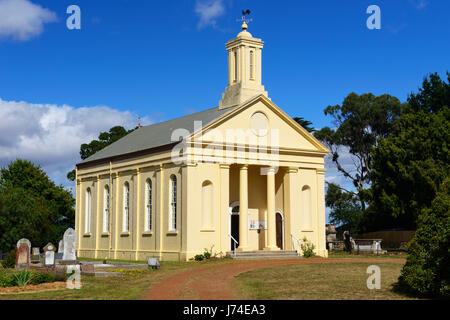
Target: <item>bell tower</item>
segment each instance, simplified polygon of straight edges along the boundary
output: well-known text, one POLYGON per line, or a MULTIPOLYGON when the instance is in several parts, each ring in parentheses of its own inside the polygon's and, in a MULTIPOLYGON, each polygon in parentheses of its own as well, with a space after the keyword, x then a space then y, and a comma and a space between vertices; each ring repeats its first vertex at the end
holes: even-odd
POLYGON ((261 94, 268 95, 261 82, 262 76, 261 62, 262 58, 262 50, 264 43, 261 39, 255 38, 247 31, 248 27, 247 23, 250 20, 246 20, 244 15, 242 19, 243 23, 241 27, 242 31, 233 39, 227 42, 226 49, 228 52, 228 85, 219 103, 219 109, 227 108, 241 104, 252 97, 261 94))

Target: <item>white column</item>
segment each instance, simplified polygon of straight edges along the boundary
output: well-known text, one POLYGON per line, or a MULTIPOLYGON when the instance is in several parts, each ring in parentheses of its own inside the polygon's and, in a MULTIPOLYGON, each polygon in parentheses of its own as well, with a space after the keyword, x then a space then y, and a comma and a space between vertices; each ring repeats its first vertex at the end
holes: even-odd
POLYGON ((244 251, 248 250, 248 166, 244 165, 245 166, 240 167, 240 177, 239 200, 239 204, 240 208, 239 217, 239 244, 238 251, 244 251))
POLYGON ((318 241, 317 252, 319 256, 325 257, 329 256, 326 247, 325 212, 325 169, 317 169, 317 219, 318 227, 317 225, 318 235, 318 241))
POLYGON ((140 242, 141 236, 141 224, 140 220, 141 216, 141 169, 137 169, 136 176, 137 174, 137 179, 136 183, 137 185, 135 194, 136 196, 136 222, 134 230, 135 232, 135 242, 136 246, 135 249, 135 260, 139 259, 140 242))
POLYGON ((231 240, 230 241, 229 235, 231 230, 229 225, 230 221, 229 210, 230 201, 229 203, 229 178, 230 166, 225 164, 219 164, 220 176, 220 204, 219 219, 218 219, 220 231, 220 249, 222 252, 226 252, 230 250, 229 244, 231 240))
POLYGON ((94 257, 97 258, 99 257, 99 248, 101 229, 100 227, 101 223, 101 206, 102 196, 100 185, 101 187, 101 178, 99 174, 97 177, 96 205, 96 209, 95 240, 95 246, 94 257))
POLYGON ((276 244, 276 233, 275 198, 275 169, 270 167, 267 173, 267 224, 268 232, 267 247, 263 250, 280 250, 276 244))

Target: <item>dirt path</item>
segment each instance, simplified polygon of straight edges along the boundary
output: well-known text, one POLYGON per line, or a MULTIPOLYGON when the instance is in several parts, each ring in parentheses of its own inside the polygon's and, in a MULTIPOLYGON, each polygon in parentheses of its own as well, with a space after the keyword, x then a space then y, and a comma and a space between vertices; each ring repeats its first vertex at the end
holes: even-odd
POLYGON ((235 296, 231 286, 232 279, 238 275, 245 272, 262 268, 294 264, 334 263, 399 263, 404 264, 406 260, 402 259, 373 259, 368 258, 342 259, 318 259, 273 260, 243 261, 211 266, 200 267, 177 274, 155 285, 144 297, 144 299, 155 300, 168 300, 189 299, 212 300, 229 300, 240 299, 235 296))

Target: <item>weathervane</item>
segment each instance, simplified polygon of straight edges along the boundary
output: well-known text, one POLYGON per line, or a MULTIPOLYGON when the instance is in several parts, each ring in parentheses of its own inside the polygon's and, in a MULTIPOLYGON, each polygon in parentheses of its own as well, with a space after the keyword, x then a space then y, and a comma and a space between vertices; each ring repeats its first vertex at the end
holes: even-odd
POLYGON ((249 23, 253 21, 253 19, 246 19, 246 16, 250 15, 251 11, 248 9, 246 10, 242 10, 242 16, 243 14, 242 18, 237 20, 239 22, 243 22, 243 25, 245 22, 245 24, 249 23))

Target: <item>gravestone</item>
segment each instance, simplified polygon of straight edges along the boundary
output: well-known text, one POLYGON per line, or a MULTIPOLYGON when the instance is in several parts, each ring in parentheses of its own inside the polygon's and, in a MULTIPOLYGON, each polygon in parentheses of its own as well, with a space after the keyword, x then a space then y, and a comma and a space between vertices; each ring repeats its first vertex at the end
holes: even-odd
POLYGON ((350 235, 349 231, 344 231, 343 235, 344 237, 344 239, 345 251, 352 252, 356 249, 356 244, 354 240, 350 235))
POLYGON ((48 243, 44 248, 45 256, 45 263, 44 263, 46 267, 54 267, 55 263, 55 253, 56 249, 54 245, 52 243, 48 243))
POLYGON ((22 239, 17 242, 16 257, 16 269, 28 269, 30 264, 31 242, 27 239, 22 239))
POLYGON ((77 259, 76 254, 76 249, 77 235, 75 231, 71 228, 68 228, 64 234, 63 239, 63 245, 64 249, 63 256, 63 263, 66 264, 71 264, 71 263, 75 264, 77 259))
POLYGON ((59 242, 58 249, 58 253, 63 253, 64 251, 64 244, 63 240, 60 240, 59 242))
POLYGON ((31 260, 30 258, 32 264, 33 263, 39 263, 40 261, 40 251, 39 247, 33 247, 32 249, 31 260))

